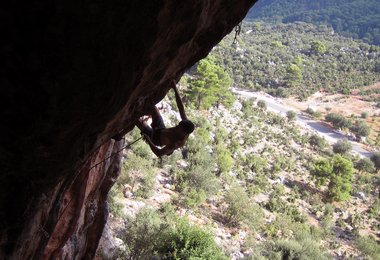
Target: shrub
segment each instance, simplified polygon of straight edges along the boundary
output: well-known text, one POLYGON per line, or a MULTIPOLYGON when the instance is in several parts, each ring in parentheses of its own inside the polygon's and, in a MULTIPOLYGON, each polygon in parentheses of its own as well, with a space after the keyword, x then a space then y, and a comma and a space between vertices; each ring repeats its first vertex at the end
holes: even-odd
POLYGON ((156 172, 152 166, 152 162, 139 155, 133 153, 128 153, 129 158, 125 161, 121 175, 117 183, 122 184, 122 185, 126 183, 130 184, 134 188, 138 183, 140 188, 136 191, 133 191, 137 194, 135 195, 145 198, 149 197, 152 193, 155 181, 156 172))
POLYGON ((286 170, 289 164, 289 160, 286 158, 282 156, 278 155, 279 156, 276 156, 272 164, 272 170, 271 168, 272 173, 276 173, 282 170, 286 170))
POLYGON ((257 106, 263 110, 266 110, 267 109, 267 105, 265 101, 261 100, 258 100, 257 102, 257 106))
POLYGON ((323 212, 323 216, 321 218, 321 225, 323 229, 325 234, 328 235, 332 233, 332 230, 331 230, 333 226, 332 219, 333 221, 333 213, 335 208, 334 207, 332 204, 326 204, 323 212))
POLYGON ((327 252, 321 249, 320 245, 315 241, 311 239, 297 240, 285 240, 281 239, 274 242, 269 242, 267 245, 268 259, 317 259, 321 260, 326 259, 330 259, 327 252))
POLYGON ((174 225, 162 234, 157 234, 163 241, 157 249, 157 252, 165 259, 181 259, 218 260, 228 259, 216 244, 212 235, 198 227, 189 224, 187 220, 183 219, 178 219, 174 225))
POLYGON ((285 98, 289 97, 289 92, 286 88, 282 87, 280 87, 276 89, 274 93, 274 95, 278 97, 285 98))
POLYGON ((310 136, 309 141, 310 145, 319 149, 320 150, 322 150, 327 147, 327 143, 325 139, 322 137, 316 134, 314 134, 310 136))
POLYGON ((353 166, 350 160, 346 159, 339 155, 334 155, 330 164, 330 160, 323 158, 320 159, 315 162, 311 172, 316 179, 316 185, 323 185, 328 182, 328 195, 331 200, 338 201, 346 200, 350 198, 350 194, 352 187, 353 166))
POLYGON ((121 197, 121 193, 118 189, 118 185, 114 185, 111 189, 108 195, 108 200, 107 200, 110 211, 113 215, 119 217, 123 217, 123 211, 122 213, 123 206, 122 204, 118 202, 118 198, 121 197))
POLYGON ((264 172, 268 165, 268 164, 267 160, 255 154, 253 154, 247 156, 247 160, 246 162, 250 169, 257 174, 260 174, 264 172))
POLYGON ((312 108, 308 107, 305 111, 306 113, 312 116, 313 116, 315 112, 312 108))
POLYGON ((215 159, 211 155, 208 149, 198 138, 190 142, 188 149, 188 167, 177 172, 175 176, 176 184, 176 189, 183 195, 182 200, 187 207, 195 207, 204 201, 205 197, 213 195, 219 188, 219 181, 216 177, 214 172, 215 164, 215 159))
POLYGON ((242 187, 238 186, 233 186, 227 193, 224 198, 228 206, 227 207, 224 213, 226 217, 226 221, 233 226, 238 226, 243 223, 255 229, 262 225, 263 221, 263 214, 260 208, 254 203, 250 202, 249 198, 247 194, 242 187))
POLYGON ((327 49, 326 45, 322 42, 318 40, 311 42, 311 49, 312 53, 317 54, 317 55, 325 53, 327 49))
POLYGON ((183 189, 181 193, 181 201, 180 201, 185 207, 192 208, 196 208, 206 200, 206 194, 204 190, 200 190, 192 189, 191 187, 187 187, 183 189))
POLYGON ((294 121, 296 117, 296 113, 294 111, 289 110, 286 114, 289 121, 294 121))
POLYGON ((230 171, 233 165, 233 159, 231 154, 223 144, 218 144, 215 150, 215 153, 217 158, 217 162, 220 172, 222 173, 230 171))
POLYGON ((338 155, 339 156, 334 156, 332 160, 333 164, 333 174, 330 179, 329 188, 328 194, 331 199, 337 201, 341 201, 349 199, 352 186, 353 167, 352 162, 338 155))
POLYGON ((356 242, 358 248, 362 253, 363 254, 377 260, 380 259, 380 246, 376 241, 376 240, 371 237, 359 237, 356 242))
POLYGON ((122 238, 126 246, 126 254, 128 255, 128 259, 152 259, 156 254, 156 248, 160 241, 159 235, 164 229, 163 223, 161 219, 159 214, 154 210, 149 208, 143 208, 136 214, 135 218, 128 220, 125 232, 122 238))
POLYGON ((333 146, 333 149, 334 153, 342 154, 342 155, 346 154, 352 150, 352 144, 346 139, 342 140, 340 140, 336 142, 333 146))
POLYGON ((352 124, 351 120, 346 119, 345 117, 339 114, 335 113, 330 113, 326 115, 325 119, 327 122, 331 122, 333 125, 335 127, 340 129, 349 128, 352 124))
POLYGON ((361 120, 357 120, 354 125, 351 126, 350 129, 357 137, 367 137, 370 133, 370 128, 365 121, 361 120))
POLYGON ((357 162, 355 167, 360 171, 364 171, 365 172, 371 173, 375 171, 375 166, 373 162, 368 158, 362 158, 357 162))
POLYGON ((370 217, 374 218, 379 217, 380 209, 380 199, 378 198, 376 198, 372 205, 370 207, 368 211, 370 217))
POLYGON ((270 194, 270 196, 269 200, 266 206, 267 209, 272 212, 277 212, 282 214, 284 213, 290 217, 290 219, 294 222, 298 222, 303 223, 307 220, 303 214, 302 215, 296 206, 289 204, 286 203, 279 195, 276 191, 275 191, 270 194))
POLYGON ((143 197, 141 198, 146 198, 150 197, 153 193, 154 183, 155 185, 156 172, 152 170, 151 171, 147 171, 140 177, 140 181, 139 179, 141 185, 139 189, 135 192, 136 196, 143 197))
POLYGON ((380 169, 380 152, 377 152, 373 153, 373 154, 370 159, 372 159, 370 160, 374 163, 375 167, 377 170, 380 169))
POLYGON ((181 200, 187 206, 192 208, 197 206, 204 202, 205 198, 213 195, 218 191, 219 187, 219 181, 214 174, 209 169, 205 169, 201 166, 198 165, 184 171, 179 171, 175 177, 177 182, 176 189, 180 192, 182 196, 181 200))
POLYGON ((150 208, 143 208, 136 214, 135 218, 130 219, 127 223, 126 229, 123 236, 123 240, 126 247, 126 252, 122 255, 123 259, 205 259, 213 259, 217 260, 222 259, 227 259, 220 248, 216 244, 211 234, 198 227, 190 225, 187 220, 180 218, 175 218, 173 213, 167 212, 160 213, 150 208))

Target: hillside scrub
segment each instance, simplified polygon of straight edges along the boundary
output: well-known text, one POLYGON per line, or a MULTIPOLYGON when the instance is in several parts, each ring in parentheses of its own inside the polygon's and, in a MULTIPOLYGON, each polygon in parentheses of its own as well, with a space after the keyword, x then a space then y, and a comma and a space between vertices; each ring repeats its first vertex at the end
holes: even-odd
MULTIPOLYGON (((235 85, 245 89, 258 91, 262 90, 272 95, 282 97, 290 95, 295 95, 301 99, 305 99, 312 94, 322 89, 327 92, 349 94, 352 90, 373 84, 380 81, 380 76, 377 65, 380 54, 380 47, 367 44, 337 35, 332 35, 330 28, 322 25, 318 26, 301 22, 288 24, 277 24, 257 23, 245 21, 242 27, 242 32, 238 38, 238 44, 233 44, 234 34, 228 36, 211 52, 217 64, 223 67, 232 78, 235 85)), ((364 91, 361 95, 368 96, 364 91)))
MULTIPOLYGON (((359 243, 354 243, 355 238, 362 232, 374 233, 380 222, 378 217, 379 205, 375 200, 380 182, 377 174, 370 173, 370 163, 350 155, 346 157, 331 152, 332 146, 321 137, 300 126, 293 120, 262 108, 258 100, 237 99, 228 110, 221 102, 201 111, 190 109, 196 107, 196 99, 184 99, 189 116, 197 127, 184 148, 160 159, 155 157, 144 142, 139 142, 126 152, 123 172, 110 196, 112 219, 119 223, 121 218, 128 218, 124 226, 119 226, 115 236, 123 240, 124 249, 119 250, 125 259, 133 259, 133 255, 155 257, 189 259, 213 259, 213 254, 219 259, 238 257, 252 258, 295 257, 307 259, 336 257, 346 252, 347 256, 360 257, 368 254, 359 243), (326 203, 334 200, 334 207, 326 203), (141 251, 139 245, 144 245, 145 251, 141 251), (339 234, 346 239, 336 239, 339 234), (363 194, 359 200, 357 193, 363 194)), ((135 140, 139 132, 135 131, 127 136, 127 140, 135 140)), ((171 108, 164 108, 162 114, 172 114, 171 108)), ((169 96, 164 107, 174 104, 169 96)), ((181 87, 189 91, 192 85, 188 84, 181 87)), ((164 118, 170 121, 174 116, 164 118)))
POLYGON ((380 45, 380 26, 378 22, 380 19, 380 8, 377 0, 319 0, 310 1, 292 0, 260 0, 250 11, 247 17, 254 20, 272 22, 295 23, 293 22, 301 21, 318 25, 323 24, 333 27, 330 30, 346 36, 361 39, 365 42, 380 45))

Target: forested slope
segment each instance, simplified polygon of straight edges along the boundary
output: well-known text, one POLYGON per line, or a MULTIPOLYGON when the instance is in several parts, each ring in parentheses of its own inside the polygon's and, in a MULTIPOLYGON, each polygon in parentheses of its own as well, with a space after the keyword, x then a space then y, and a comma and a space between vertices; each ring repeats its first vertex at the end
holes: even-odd
POLYGON ((262 90, 278 96, 285 97, 291 94, 297 95, 302 99, 322 89, 329 92, 350 93, 351 90, 370 85, 380 81, 380 47, 371 45, 335 34, 328 27, 323 25, 317 26, 301 22, 289 24, 272 24, 257 22, 245 22, 242 26, 241 32, 237 39, 237 43, 233 44, 234 34, 228 35, 212 52, 216 62, 223 66, 228 73, 233 77, 234 84, 241 87, 258 91, 262 90))
POLYGON ((326 24, 333 27, 335 31, 343 35, 355 38, 359 38, 368 43, 380 45, 380 6, 379 1, 375 0, 286 0, 260 0, 251 10, 246 18, 250 19, 254 19, 271 22, 276 22, 291 23, 297 21, 302 21, 315 24, 326 24))

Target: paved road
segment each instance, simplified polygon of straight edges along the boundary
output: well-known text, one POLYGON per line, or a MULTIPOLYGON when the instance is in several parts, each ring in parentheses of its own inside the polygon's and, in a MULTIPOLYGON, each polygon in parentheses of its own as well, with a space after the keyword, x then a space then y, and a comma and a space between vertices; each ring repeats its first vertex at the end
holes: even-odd
MULTIPOLYGON (((301 113, 297 113, 297 121, 300 125, 308 128, 322 136, 330 143, 332 144, 338 141, 338 140, 347 139, 347 136, 336 132, 332 129, 324 124, 313 119, 307 115, 301 113)), ((242 90, 233 89, 234 93, 250 98, 255 97, 266 102, 268 110, 284 115, 291 110, 295 111, 285 104, 282 103, 282 100, 273 97, 267 94, 257 93, 259 92, 253 92, 242 90)), ((369 158, 373 153, 364 149, 360 144, 356 142, 350 141, 353 147, 353 151, 362 157, 367 157, 369 158)))

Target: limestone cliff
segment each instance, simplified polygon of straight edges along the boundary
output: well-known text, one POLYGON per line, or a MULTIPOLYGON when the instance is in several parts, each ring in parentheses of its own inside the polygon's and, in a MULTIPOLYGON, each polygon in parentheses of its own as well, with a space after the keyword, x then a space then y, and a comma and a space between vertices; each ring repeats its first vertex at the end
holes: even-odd
POLYGON ((148 106, 161 100, 168 90, 168 83, 173 79, 178 80, 185 70, 207 55, 211 48, 238 24, 255 1, 251 0, 219 0, 103 1, 78 1, 64 2, 55 0, 29 1, 14 0, 2 3, 0 9, 2 39, 0 45, 1 122, 0 127, 0 259, 92 259, 107 216, 106 196, 118 174, 121 160, 119 156, 108 157, 123 146, 123 141, 115 142, 110 138, 123 129, 132 129, 136 119, 143 114, 148 106), (105 159, 104 163, 92 166, 105 159))

